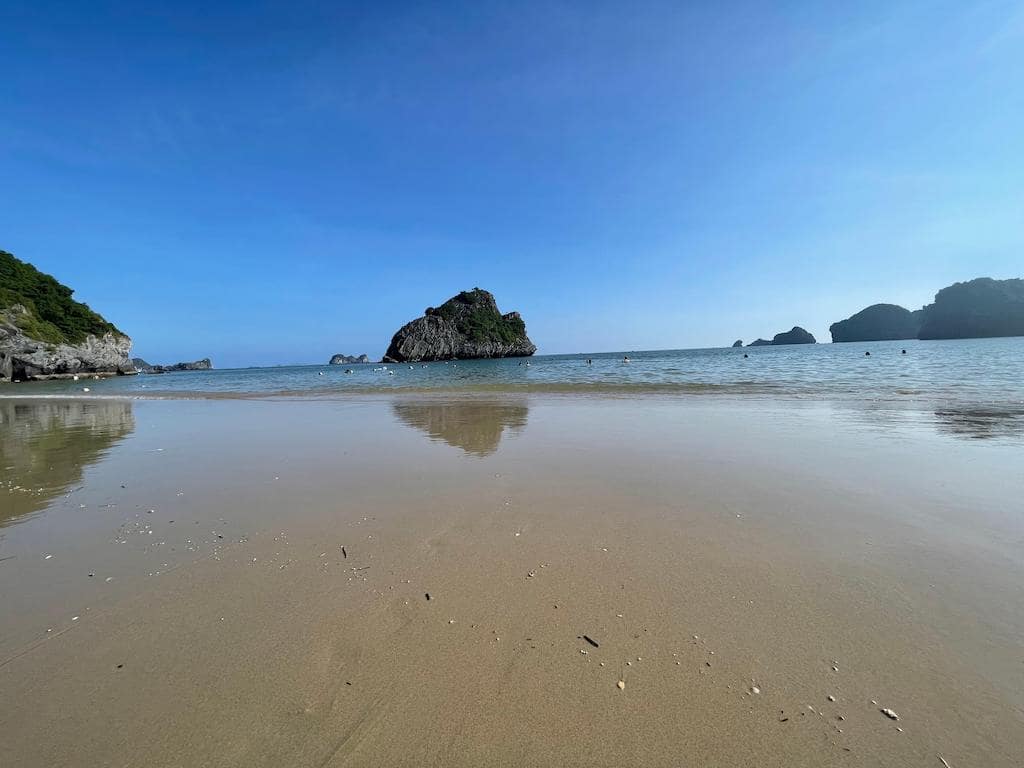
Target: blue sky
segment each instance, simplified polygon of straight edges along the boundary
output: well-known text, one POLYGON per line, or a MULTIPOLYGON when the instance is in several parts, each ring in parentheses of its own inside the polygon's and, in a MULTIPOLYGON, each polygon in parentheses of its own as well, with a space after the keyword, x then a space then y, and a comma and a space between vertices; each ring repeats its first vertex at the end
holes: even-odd
POLYGON ((494 291, 503 310, 519 309, 540 352, 719 346, 802 325, 826 341, 828 324, 879 300, 917 308, 956 279, 1024 276, 1024 5, 1008 2, 708 3, 652 2, 245 3, 6 2, 0 12, 0 246, 54 275, 134 338, 136 353, 160 363, 211 355, 218 366, 325 361, 333 352, 382 354, 396 327, 458 291, 478 285, 494 291))

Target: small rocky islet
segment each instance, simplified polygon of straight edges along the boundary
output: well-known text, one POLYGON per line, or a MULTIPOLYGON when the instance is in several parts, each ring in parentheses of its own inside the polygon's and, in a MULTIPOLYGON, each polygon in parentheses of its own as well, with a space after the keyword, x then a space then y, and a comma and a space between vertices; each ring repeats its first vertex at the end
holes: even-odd
POLYGON ((480 288, 461 292, 438 307, 427 307, 423 316, 407 323, 395 333, 382 361, 394 363, 532 356, 537 349, 527 335, 525 323, 518 312, 500 313, 493 294, 480 288))
MULTIPOLYGON (((767 340, 760 337, 746 346, 750 347, 791 345, 800 344, 816 344, 816 339, 812 334, 799 326, 795 326, 789 331, 775 334, 772 340, 767 340)), ((735 348, 742 347, 742 342, 737 342, 732 345, 735 348)))
POLYGON ((371 362, 367 354, 363 354, 356 356, 352 356, 339 353, 332 356, 327 364, 331 365, 354 364, 363 364, 371 362))
POLYGON ((133 366, 138 373, 151 374, 160 374, 174 372, 204 370, 211 370, 213 366, 210 358, 205 358, 191 362, 181 362, 170 365, 165 365, 151 364, 140 358, 132 358, 131 362, 133 366))

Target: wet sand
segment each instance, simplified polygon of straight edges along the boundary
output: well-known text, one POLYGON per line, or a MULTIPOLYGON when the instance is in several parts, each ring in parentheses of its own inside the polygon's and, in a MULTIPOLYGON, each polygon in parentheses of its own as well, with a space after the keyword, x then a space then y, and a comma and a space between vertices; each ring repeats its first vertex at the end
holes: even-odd
POLYGON ((525 397, 500 399, 371 399, 335 401, 0 402, 0 764, 16 766, 425 766, 679 766, 943 766, 1017 766, 1024 751, 1024 479, 1019 435, 974 430, 967 419, 848 413, 825 404, 772 406, 766 401, 525 397))

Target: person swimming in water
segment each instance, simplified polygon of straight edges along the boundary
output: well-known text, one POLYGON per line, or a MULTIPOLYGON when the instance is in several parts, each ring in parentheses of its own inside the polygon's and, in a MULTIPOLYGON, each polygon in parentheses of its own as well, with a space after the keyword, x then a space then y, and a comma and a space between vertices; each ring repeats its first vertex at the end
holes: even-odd
POLYGON ((630 361, 630 360, 629 356, 624 356, 623 361, 625 363, 629 363, 630 361))

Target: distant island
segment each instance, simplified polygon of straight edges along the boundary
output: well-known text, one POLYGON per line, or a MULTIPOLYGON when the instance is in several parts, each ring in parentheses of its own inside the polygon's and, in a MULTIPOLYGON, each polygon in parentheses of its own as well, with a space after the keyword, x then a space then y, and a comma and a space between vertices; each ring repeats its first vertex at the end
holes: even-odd
POLYGON ((82 374, 112 375, 135 373, 130 361, 131 339, 85 304, 72 299, 73 290, 8 252, 0 250, 0 380, 19 381, 72 377, 82 374))
POLYGON ((365 353, 358 356, 349 356, 342 354, 335 354, 330 359, 328 365, 336 365, 360 363, 370 363, 369 358, 365 353))
POLYGON ((921 310, 913 312, 897 305, 887 304, 875 304, 860 311, 846 320, 834 323, 829 327, 833 342, 845 342, 908 339, 916 338, 921 324, 921 310))
POLYGON ((491 292, 478 288, 457 294, 437 308, 428 307, 423 316, 408 323, 396 332, 383 359, 384 362, 407 362, 528 356, 535 354, 536 348, 527 336, 525 323, 517 311, 502 315, 491 292))
POLYGON ((743 347, 743 341, 741 340, 736 340, 732 345, 733 348, 739 348, 743 347))
POLYGON ((211 360, 206 358, 192 362, 181 362, 171 365, 152 365, 140 358, 132 358, 131 362, 136 371, 147 374, 157 374, 184 371, 209 370, 213 368, 211 360))
POLYGON ((935 302, 913 312, 897 305, 887 304, 873 305, 830 327, 833 342, 868 341, 906 339, 946 339, 1024 336, 1024 279, 995 280, 990 278, 978 278, 967 282, 959 282, 942 289, 935 295, 935 302))
MULTIPOLYGON (((790 331, 778 333, 770 340, 759 338, 747 345, 750 347, 791 345, 800 344, 812 344, 816 343, 815 337, 803 328, 795 325, 790 331)), ((741 342, 733 343, 733 347, 742 346, 741 342)))

